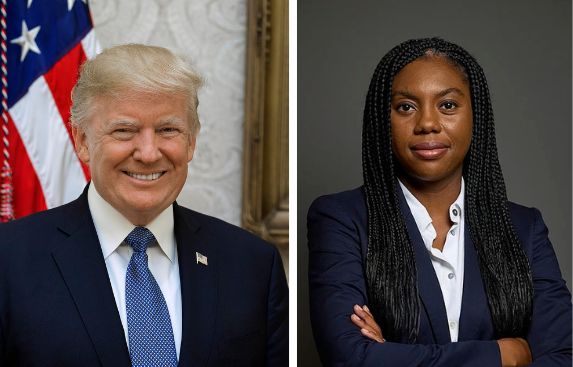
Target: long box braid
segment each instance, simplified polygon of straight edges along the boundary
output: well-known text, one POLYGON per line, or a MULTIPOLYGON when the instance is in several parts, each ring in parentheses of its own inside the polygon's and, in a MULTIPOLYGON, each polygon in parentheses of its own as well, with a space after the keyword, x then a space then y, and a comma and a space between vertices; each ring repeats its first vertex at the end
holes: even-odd
POLYGON ((469 81, 473 115, 472 141, 464 161, 463 174, 466 183, 465 202, 469 231, 478 256, 481 275, 497 337, 525 337, 531 320, 533 292, 530 266, 510 219, 505 185, 497 153, 493 113, 485 74, 475 59, 461 47, 438 38, 408 40, 393 48, 380 60, 371 80, 364 111, 362 156, 363 172, 368 214, 368 247, 366 274, 369 305, 387 340, 415 343, 420 321, 420 304, 417 282, 417 273, 412 243, 407 232, 404 218, 399 208, 396 189, 395 161, 392 150, 390 123, 392 82, 396 74, 409 63, 419 58, 432 55, 443 57, 458 67, 469 81))

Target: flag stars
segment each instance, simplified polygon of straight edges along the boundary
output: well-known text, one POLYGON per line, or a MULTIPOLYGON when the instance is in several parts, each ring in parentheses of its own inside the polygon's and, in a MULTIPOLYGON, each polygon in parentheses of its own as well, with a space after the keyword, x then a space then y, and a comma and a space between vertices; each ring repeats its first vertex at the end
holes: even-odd
POLYGON ((25 58, 28 52, 32 51, 38 54, 42 54, 36 43, 35 39, 39 32, 41 27, 38 26, 28 31, 28 27, 24 20, 22 22, 22 33, 20 37, 11 40, 11 43, 17 44, 21 46, 21 56, 20 61, 22 62, 25 58))
MULTIPOLYGON (((68 5, 68 10, 70 11, 72 8, 76 0, 69 0, 67 1, 68 5)), ((87 4, 86 1, 87 0, 83 0, 81 1, 87 4)))

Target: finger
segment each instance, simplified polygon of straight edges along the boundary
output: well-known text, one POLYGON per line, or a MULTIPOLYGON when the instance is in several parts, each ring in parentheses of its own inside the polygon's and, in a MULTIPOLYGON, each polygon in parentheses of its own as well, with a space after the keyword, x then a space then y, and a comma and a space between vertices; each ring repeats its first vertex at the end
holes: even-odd
POLYGON ((355 314, 352 314, 351 317, 351 321, 357 326, 362 329, 368 327, 368 325, 359 317, 355 314))
POLYGON ((366 321, 370 318, 371 320, 372 318, 368 313, 363 310, 363 308, 357 305, 355 305, 354 308, 354 313, 364 320, 366 321))
POLYGON ((355 305, 355 314, 361 318, 364 321, 373 329, 378 330, 380 329, 378 325, 371 314, 364 311, 362 307, 356 307, 355 305))
POLYGON ((381 329, 374 319, 374 318, 370 311, 366 305, 364 305, 361 309, 368 315, 363 318, 363 320, 368 324, 369 328, 378 334, 383 338, 381 329))
POLYGON ((381 332, 379 328, 376 323, 363 320, 365 326, 364 327, 378 334, 381 334, 381 332))
POLYGON ((373 317, 373 316, 367 305, 365 305, 361 308, 372 317, 373 317))
POLYGON ((382 338, 382 336, 380 332, 379 332, 375 329, 371 327, 356 315, 354 314, 352 315, 351 316, 351 320, 354 324, 356 326, 362 330, 366 330, 372 334, 372 335, 376 335, 377 337, 382 338))
POLYGON ((378 335, 377 335, 373 332, 367 329, 363 328, 361 331, 362 335, 363 335, 371 339, 380 343, 383 343, 383 339, 378 335))

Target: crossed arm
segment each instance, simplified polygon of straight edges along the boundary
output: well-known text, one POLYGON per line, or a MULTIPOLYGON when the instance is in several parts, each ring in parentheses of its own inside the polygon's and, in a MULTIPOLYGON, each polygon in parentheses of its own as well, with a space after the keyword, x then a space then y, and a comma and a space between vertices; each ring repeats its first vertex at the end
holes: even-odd
MULTIPOLYGON (((522 338, 505 338, 497 340, 500 351, 501 363, 502 367, 521 366, 526 366, 532 363, 531 351, 526 340, 522 338)), ((385 343, 382 332, 379 326, 375 321, 373 316, 366 305, 362 306, 354 305, 351 320, 360 330, 363 336, 373 341, 380 343, 385 343)))
MULTIPOLYGON (((356 324, 351 317, 354 305, 368 303, 364 278, 363 261, 365 254, 364 243, 367 236, 364 211, 336 197, 324 197, 317 200, 310 209, 308 219, 310 300, 313 331, 321 359, 325 366, 380 366, 381 362, 386 366, 446 366, 459 365, 479 367, 509 365, 528 361, 528 348, 535 366, 571 366, 571 297, 562 279, 552 247, 547 236, 547 230, 538 211, 528 210, 530 232, 526 251, 530 259, 534 285, 534 310, 531 327, 527 339, 472 340, 443 344, 406 344, 376 341, 376 326, 368 324, 356 324)), ((368 319, 366 314, 357 315, 364 322, 368 319)), ((382 329, 377 337, 383 340, 382 329)))

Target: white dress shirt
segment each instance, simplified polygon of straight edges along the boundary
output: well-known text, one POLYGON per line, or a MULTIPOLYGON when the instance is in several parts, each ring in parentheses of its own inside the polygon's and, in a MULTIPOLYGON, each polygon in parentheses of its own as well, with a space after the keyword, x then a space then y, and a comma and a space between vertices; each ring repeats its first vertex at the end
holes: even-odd
POLYGON ((462 177, 461 189, 459 195, 449 209, 450 218, 453 223, 447 234, 445 243, 442 251, 432 247, 433 242, 437 235, 430 216, 427 210, 411 192, 399 181, 400 185, 428 252, 441 288, 447 315, 449 329, 452 342, 458 342, 459 326, 459 320, 461 309, 464 273, 464 181, 462 177))
MULTIPOLYGON (((134 249, 123 241, 135 227, 120 213, 100 196, 92 182, 88 190, 88 203, 102 251, 121 321, 123 326, 127 344, 129 345, 125 297, 125 289, 126 271, 134 249)), ((182 330, 182 315, 180 283, 177 250, 174 232, 173 206, 171 205, 146 226, 153 234, 158 243, 150 245, 147 249, 149 268, 160 288, 165 299, 171 320, 177 356, 179 358, 182 330)))

